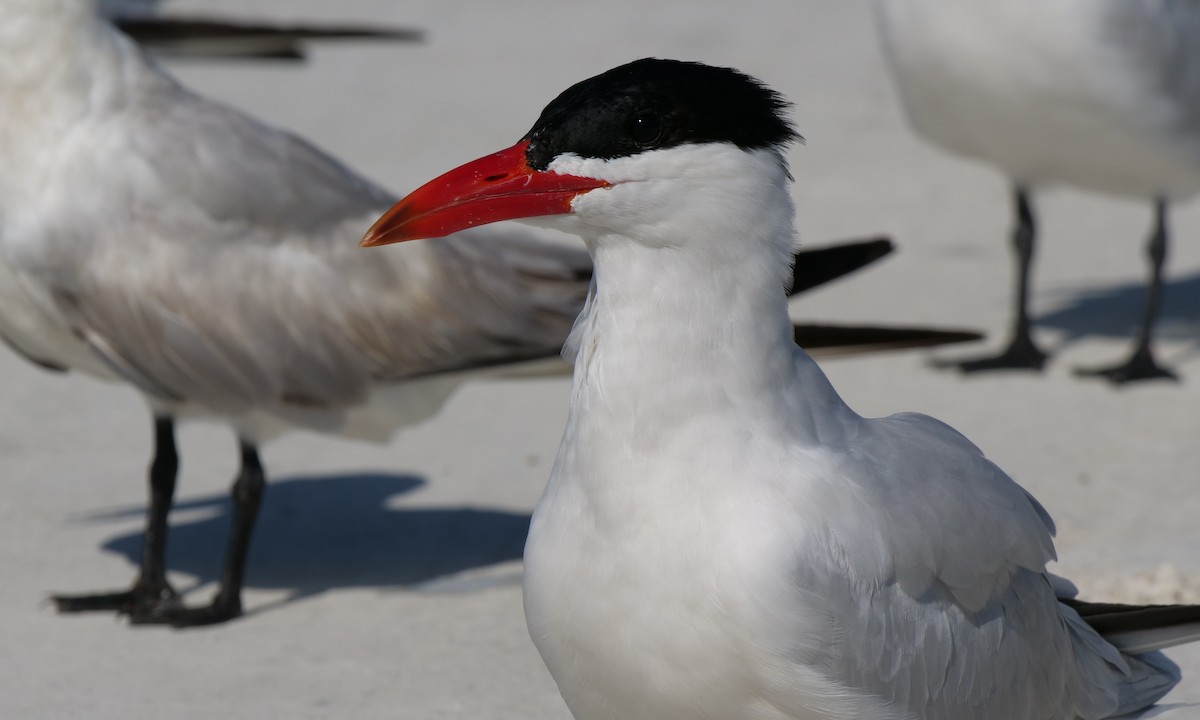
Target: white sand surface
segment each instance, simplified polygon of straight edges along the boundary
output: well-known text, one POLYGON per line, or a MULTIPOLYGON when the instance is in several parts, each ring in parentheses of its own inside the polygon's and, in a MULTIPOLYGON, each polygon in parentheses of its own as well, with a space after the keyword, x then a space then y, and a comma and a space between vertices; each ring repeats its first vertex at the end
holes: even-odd
MULTIPOLYGON (((107 615, 60 617, 42 602, 49 592, 122 588, 135 573, 150 445, 150 420, 139 398, 128 388, 45 373, 0 350, 0 449, 5 479, 0 501, 0 718, 453 718, 566 720, 569 716, 527 636, 521 611, 519 558, 528 517, 553 459, 566 409, 567 380, 480 383, 462 390, 439 416, 380 447, 296 434, 265 448, 270 484, 249 568, 246 618, 223 626, 189 631, 129 627, 107 615)), ((806 296, 794 306, 798 317, 845 322, 929 323, 984 328, 998 346, 1010 313, 1006 186, 994 172, 923 146, 905 127, 886 77, 865 0, 534 2, 530 0, 341 0, 184 0, 168 8, 255 13, 283 19, 349 19, 419 25, 429 32, 424 46, 341 47, 316 51, 308 66, 185 63, 171 66, 190 85, 305 135, 400 193, 456 164, 509 145, 524 133, 545 103, 569 84, 638 56, 655 55, 733 65, 761 78, 796 101, 795 119, 808 144, 791 152, 804 242, 889 232, 901 250, 869 271, 806 296)), ((1161 357, 1183 374, 1183 381, 1117 389, 1071 377, 1071 366, 1122 359, 1141 308, 1146 206, 1063 191, 1045 197, 1035 287, 1038 334, 1057 354, 1044 376, 1006 375, 967 379, 927 368, 929 354, 911 353, 828 361, 825 369, 850 403, 866 415, 918 409, 961 429, 1044 503, 1059 522, 1060 571, 1094 598, 1197 602, 1200 572, 1200 359, 1200 205, 1175 213, 1161 357)), ((219 568, 229 513, 224 494, 235 467, 234 440, 224 427, 192 424, 181 435, 182 472, 169 552, 173 576, 194 602, 208 597, 219 568)), ((1200 646, 1172 651, 1186 675, 1168 703, 1200 703, 1200 646)), ((1200 717, 1200 706, 1183 706, 1166 717, 1200 717)), ((980 350, 975 348, 934 352, 938 358, 980 350)))

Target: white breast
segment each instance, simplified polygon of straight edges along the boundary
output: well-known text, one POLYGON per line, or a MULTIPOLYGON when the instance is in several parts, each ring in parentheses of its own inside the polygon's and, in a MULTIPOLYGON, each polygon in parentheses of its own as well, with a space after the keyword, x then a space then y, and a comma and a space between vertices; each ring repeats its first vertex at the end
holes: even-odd
POLYGON ((822 450, 799 451, 773 432, 761 417, 739 416, 736 407, 714 412, 718 402, 674 422, 668 434, 624 420, 577 396, 555 468, 533 518, 525 555, 525 604, 530 633, 575 717, 590 720, 729 720, 736 717, 769 720, 830 720, 866 717, 888 720, 892 717, 872 698, 846 690, 805 661, 826 626, 815 627, 798 600, 793 575, 785 571, 804 551, 807 527, 796 519, 795 499, 812 475, 829 471, 822 450), (781 468, 789 468, 778 484, 763 479, 779 474, 781 468))
POLYGON ((530 632, 575 717, 591 720, 727 720, 734 718, 793 720, 870 717, 890 718, 871 698, 851 696, 814 668, 794 662, 804 638, 814 635, 803 613, 798 613, 788 574, 779 572, 795 551, 791 538, 772 531, 788 525, 785 518, 767 517, 780 508, 769 498, 745 492, 732 468, 716 468, 701 455, 693 468, 646 465, 648 497, 628 497, 628 505, 604 507, 608 500, 587 497, 579 482, 555 475, 556 489, 549 492, 535 513, 525 559, 525 603, 530 632), (702 475, 727 477, 727 490, 714 492, 712 485, 680 491, 703 465, 702 475), (812 705, 810 714, 795 707, 799 698, 812 705), (768 636, 780 640, 774 648, 759 641, 768 636))

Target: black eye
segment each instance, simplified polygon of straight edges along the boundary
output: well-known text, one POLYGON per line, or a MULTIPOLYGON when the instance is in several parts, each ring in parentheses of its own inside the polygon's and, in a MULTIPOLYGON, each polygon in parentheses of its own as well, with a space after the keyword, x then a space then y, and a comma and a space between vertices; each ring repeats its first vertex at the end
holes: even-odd
POLYGON ((629 135, 639 146, 646 147, 654 145, 660 138, 662 134, 662 119, 658 114, 652 111, 643 111, 634 118, 629 129, 629 135))

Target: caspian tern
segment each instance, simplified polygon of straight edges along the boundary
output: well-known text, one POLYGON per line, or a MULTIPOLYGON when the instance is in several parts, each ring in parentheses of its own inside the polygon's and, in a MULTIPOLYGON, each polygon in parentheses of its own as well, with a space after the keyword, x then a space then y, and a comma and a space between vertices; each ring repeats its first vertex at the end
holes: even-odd
POLYGON ((1010 368, 1041 369, 1046 357, 1031 338, 1028 306, 1031 265, 1037 231, 1031 193, 1040 186, 1063 184, 1092 191, 1154 201, 1154 220, 1147 247, 1151 274, 1138 337, 1129 360, 1116 366, 1078 372, 1105 377, 1115 383, 1175 376, 1152 357, 1152 334, 1160 305, 1168 240, 1167 207, 1200 192, 1200 2, 1101 0, 875 0, 885 50, 910 123, 923 137, 949 150, 996 166, 1012 180, 1015 216, 1012 238, 1018 266, 1012 339, 1001 355, 958 363, 964 371, 1010 368))
POLYGON ((461 235, 450 243, 379 256, 358 252, 352 239, 396 199, 305 141, 187 91, 100 16, 90 0, 0 0, 0 294, 0 337, 37 364, 128 382, 145 394, 155 418, 155 453, 150 472, 150 505, 141 571, 131 591, 54 599, 61 611, 116 610, 136 622, 190 625, 224 621, 239 615, 246 554, 264 484, 258 446, 291 426, 383 441, 396 429, 431 417, 463 380, 493 366, 557 355, 590 283, 591 262, 582 248, 550 247, 512 233, 461 235), (175 418, 193 415, 220 418, 239 436, 242 467, 234 488, 235 518, 220 588, 210 606, 185 608, 165 577, 165 533, 176 477, 175 418))
MULTIPOLYGON (((383 441, 397 429, 432 416, 461 382, 481 374, 528 372, 524 361, 557 355, 586 296, 592 263, 582 248, 549 246, 509 232, 466 232, 445 245, 412 246, 381 257, 357 251, 351 240, 396 198, 303 140, 187 91, 98 15, 89 0, 0 0, 0 338, 38 365, 128 382, 145 395, 156 420, 147 527, 139 576, 130 591, 54 598, 62 611, 108 610, 126 614, 135 622, 184 626, 224 621, 240 614, 246 556, 265 480, 258 445, 292 427, 383 441), (165 575, 167 521, 176 482, 175 419, 194 415, 220 418, 237 431, 242 467, 234 488, 234 522, 219 591, 207 607, 183 607, 165 575)), ((795 283, 802 290, 886 255, 891 243, 877 240, 812 254, 818 271, 800 262, 795 283)), ((868 328, 852 337, 801 327, 827 345, 891 348, 960 340, 964 335, 934 331, 900 334, 868 328)))
POLYGON ((1152 705, 1179 680, 1178 668, 1156 650, 1200 637, 1200 607, 1095 606, 1073 600, 1073 587, 1045 570, 1054 553, 1052 520, 1039 503, 954 429, 930 417, 909 413, 867 420, 848 408, 816 364, 793 341, 781 292, 794 231, 785 148, 795 136, 782 97, 737 70, 646 58, 579 83, 557 97, 518 144, 447 173, 415 191, 379 220, 362 242, 369 246, 443 235, 468 225, 524 217, 581 235, 595 261, 595 283, 571 336, 575 367, 569 419, 548 485, 533 517, 525 555, 525 609, 531 635, 574 716, 580 720, 1062 720, 1107 718, 1152 705))

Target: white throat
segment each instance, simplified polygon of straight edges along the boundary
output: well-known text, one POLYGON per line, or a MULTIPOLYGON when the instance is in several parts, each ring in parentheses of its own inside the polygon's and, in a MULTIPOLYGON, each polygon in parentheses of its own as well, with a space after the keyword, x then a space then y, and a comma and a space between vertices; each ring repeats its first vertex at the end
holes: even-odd
MULTIPOLYGON (((567 347, 576 357, 570 432, 612 447, 653 449, 672 428, 690 429, 707 417, 728 417, 753 422, 790 422, 797 416, 813 417, 797 405, 806 402, 793 391, 800 371, 815 403, 842 404, 817 367, 794 345, 784 286, 795 233, 784 165, 776 151, 746 152, 731 146, 688 146, 633 160, 654 162, 662 175, 663 160, 680 160, 681 174, 675 178, 621 178, 641 172, 636 163, 612 162, 607 175, 623 181, 614 188, 576 199, 574 231, 583 236, 596 260, 593 292, 567 347), (695 172, 697 158, 709 172, 695 172)), ((578 161, 579 168, 562 168, 605 177, 592 160, 578 161)))

